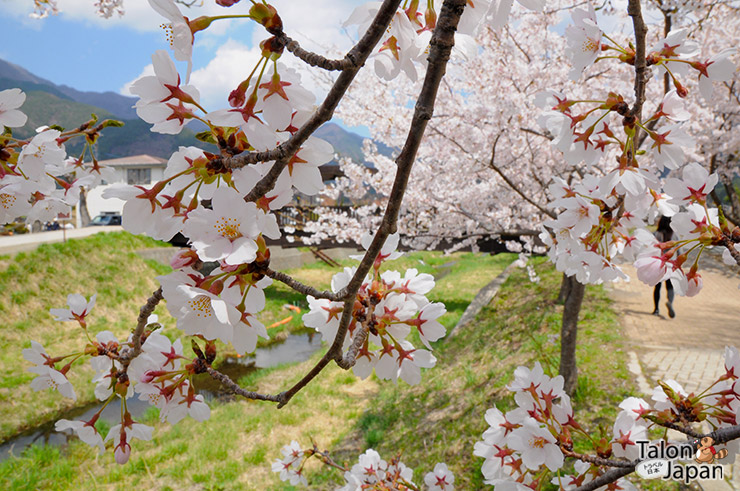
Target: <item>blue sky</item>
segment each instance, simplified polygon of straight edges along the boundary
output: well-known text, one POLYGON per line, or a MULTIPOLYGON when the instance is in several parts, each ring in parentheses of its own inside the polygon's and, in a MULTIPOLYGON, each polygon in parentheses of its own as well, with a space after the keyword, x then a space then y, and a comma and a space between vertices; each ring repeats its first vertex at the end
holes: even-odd
MULTIPOLYGON (((30 19, 34 0, 0 0, 0 14, 5 42, 0 47, 0 58, 21 66, 40 77, 81 90, 125 92, 124 87, 140 76, 151 72, 151 54, 158 49, 169 49, 164 32, 159 26, 166 20, 153 11, 145 0, 124 0, 126 15, 105 20, 94 15, 94 0, 57 0, 61 13, 42 19, 30 19)), ((257 44, 268 36, 261 27, 246 19, 214 22, 209 30, 196 34, 192 81, 201 91, 202 100, 209 109, 224 107, 227 94, 250 70, 258 55, 257 44)), ((335 46, 345 49, 351 45, 351 35, 340 26, 356 6, 366 0, 272 0, 284 22, 287 32, 309 49, 325 52, 335 46)), ((187 17, 228 13, 241 14, 247 13, 250 3, 246 0, 230 9, 219 8, 212 0, 204 0, 204 8, 180 8, 187 17)), ((283 59, 290 62, 291 55, 287 54, 283 59)), ((182 63, 181 74, 186 69, 182 63)))

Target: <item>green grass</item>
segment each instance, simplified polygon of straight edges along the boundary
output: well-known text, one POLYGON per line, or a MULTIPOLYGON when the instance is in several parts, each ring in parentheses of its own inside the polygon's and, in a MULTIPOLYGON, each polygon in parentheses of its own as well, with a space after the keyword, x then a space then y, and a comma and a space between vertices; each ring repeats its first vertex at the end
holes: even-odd
MULTIPOLYGON (((513 399, 505 388, 518 364, 530 366, 538 359, 552 376, 557 373, 558 339, 562 307, 554 304, 560 278, 550 265, 535 261, 541 283, 530 283, 524 270, 515 270, 492 303, 453 338, 435 343, 436 368, 424 371, 420 386, 396 385, 374 379, 360 380, 332 365, 295 397, 287 407, 277 411, 272 404, 249 402, 214 403, 210 420, 199 424, 188 419, 173 427, 157 424, 152 442, 136 442, 130 463, 122 467, 116 466, 110 448, 103 457, 81 442, 73 442, 64 453, 53 449, 29 449, 22 457, 0 464, 0 482, 13 489, 35 488, 55 489, 100 487, 126 489, 137 486, 149 489, 292 489, 270 472, 270 463, 280 456, 280 447, 295 438, 306 448, 312 440, 332 453, 336 461, 351 464, 367 447, 377 448, 386 459, 403 450, 402 460, 416 471, 414 478, 418 484, 436 462, 446 462, 456 474, 456 489, 482 488, 481 459, 472 456, 473 446, 487 426, 482 415, 495 404, 504 411, 513 407, 513 399), (69 473, 70 467, 85 471, 69 473)), ((593 429, 616 415, 616 405, 634 390, 626 366, 617 319, 602 287, 588 287, 582 313, 579 334, 579 386, 574 398, 578 421, 593 429)), ((432 301, 445 301, 449 311, 442 322, 449 328, 454 325, 473 296, 513 258, 509 255, 489 257, 463 253, 447 257, 434 253, 418 253, 406 255, 399 266, 413 266, 424 272, 439 272, 438 265, 458 261, 429 296, 432 301)), ((292 385, 318 359, 319 353, 305 363, 254 372, 240 381, 253 390, 275 393, 292 385)), ((306 469, 312 489, 331 489, 342 483, 341 473, 311 461, 306 469)), ((294 273, 302 279, 330 279, 333 270, 316 263, 294 273)))
MULTIPOLYGON (((539 360, 549 375, 557 375, 559 355, 559 335, 562 307, 555 304, 561 276, 549 264, 536 260, 540 283, 529 283, 525 270, 515 269, 490 305, 484 308, 475 322, 462 329, 459 334, 439 346, 436 355, 439 360, 437 367, 424 373, 421 385, 400 390, 383 383, 371 407, 364 412, 349 439, 362 449, 373 447, 388 459, 398 449, 403 449, 403 462, 421 472, 415 475, 417 482, 438 462, 446 462, 456 477, 455 484, 458 489, 477 489, 484 486, 480 467, 483 460, 472 455, 472 447, 487 427, 484 418, 485 411, 495 405, 503 411, 514 408, 513 398, 505 387, 512 380, 514 369, 520 365, 531 366, 539 360)), ((578 353, 579 383, 573 402, 578 420, 587 427, 595 428, 616 416, 618 403, 633 392, 633 386, 626 366, 617 318, 611 309, 609 300, 602 287, 588 287, 579 325, 578 353)))
MULTIPOLYGON (((0 482, 7 482, 11 488, 20 487, 26 482, 49 489, 99 485, 162 487, 166 485, 176 489, 186 486, 204 486, 233 481, 227 488, 266 489, 261 483, 267 483, 275 489, 286 489, 269 470, 270 463, 279 456, 279 449, 294 437, 306 443, 312 438, 324 444, 339 443, 361 416, 379 387, 374 380, 359 380, 351 374, 332 366, 305 390, 298 394, 288 408, 278 411, 270 404, 249 402, 215 403, 210 421, 204 424, 185 421, 172 428, 157 424, 154 442, 137 444, 137 452, 124 470, 113 464, 111 451, 100 457, 90 447, 74 441, 65 452, 46 460, 40 458, 39 449, 29 450, 23 457, 0 464, 0 482), (72 461, 88 470, 87 474, 66 476, 63 471, 72 461), (53 481, 45 476, 56 476, 53 481)), ((445 322, 449 325, 454 324, 477 291, 497 275, 513 259, 510 255, 490 256, 461 254, 445 257, 438 253, 415 253, 407 255, 398 266, 410 265, 428 273, 439 273, 435 265, 458 261, 449 274, 439 280, 437 289, 429 298, 436 301, 443 300, 442 295, 449 295, 452 300, 445 322), (462 273, 476 270, 475 276, 462 273)), ((250 373, 239 381, 248 389, 275 393, 294 384, 317 358, 319 354, 302 365, 277 367, 250 373)), ((290 273, 321 288, 328 287, 332 275, 338 271, 319 262, 290 273)), ((281 316, 290 314, 281 307, 287 295, 272 295, 268 293, 267 315, 271 310, 281 316)), ((283 285, 275 284, 272 291, 287 292, 283 285)), ((333 478, 331 474, 316 477, 321 482, 333 478)), ((292 297, 303 307, 306 298, 292 297)), ((29 394, 31 400, 39 394, 29 394)))

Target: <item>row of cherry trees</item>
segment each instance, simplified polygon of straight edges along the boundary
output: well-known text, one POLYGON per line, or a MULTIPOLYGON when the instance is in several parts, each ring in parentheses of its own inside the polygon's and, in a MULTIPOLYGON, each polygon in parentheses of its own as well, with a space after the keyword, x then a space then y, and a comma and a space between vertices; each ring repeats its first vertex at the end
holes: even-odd
MULTIPOLYGON (((734 51, 714 29, 732 31, 735 2, 716 2, 706 9, 692 2, 648 4, 635 0, 613 9, 608 33, 590 3, 570 11, 564 42, 556 25, 567 3, 518 0, 523 6, 543 12, 509 18, 513 0, 428 2, 388 0, 359 7, 347 22, 360 25, 360 41, 340 60, 305 51, 285 33, 278 10, 266 3, 216 0, 235 14, 189 19, 172 0, 148 0, 154 10, 169 21, 175 58, 189 65, 182 78, 168 52, 154 52, 154 73, 134 83, 137 113, 158 132, 176 134, 193 118, 210 128, 202 138, 216 145, 212 153, 184 147, 170 157, 164 179, 149 189, 136 186, 114 187, 107 195, 125 199, 124 228, 165 240, 182 231, 192 245, 172 258, 175 273, 159 278, 162 285, 142 307, 136 328, 126 340, 109 333, 88 334, 86 319, 97 300, 71 293, 67 309, 52 309, 58 320, 77 322, 85 341, 80 351, 52 356, 37 342, 23 352, 37 375, 33 388, 57 388, 64 396, 75 397, 66 376, 76 360, 89 359, 95 371, 96 395, 103 401, 122 399, 122 420, 103 439, 91 421, 59 421, 102 450, 111 439, 117 463, 128 461, 133 438, 150 439, 152 429, 133 420, 126 407, 127 398, 137 396, 159 408, 161 418, 173 424, 188 415, 202 421, 211 412, 191 384, 193 374, 208 373, 242 397, 274 402, 281 407, 332 363, 355 373, 414 384, 437 362, 430 343, 445 335, 437 320, 445 308, 426 299, 434 279, 411 268, 403 273, 383 269, 395 256, 400 230, 422 247, 451 235, 465 239, 505 232, 539 236, 559 270, 574 278, 570 299, 579 285, 623 278, 617 258, 634 259, 640 279, 652 284, 671 277, 680 293, 694 295, 702 288, 697 258, 708 247, 723 246, 726 262, 740 264, 740 231, 706 202, 719 177, 693 161, 708 154, 712 170, 721 169, 725 180, 732 175, 733 138, 721 138, 736 116, 734 51), (332 158, 331 146, 311 134, 331 117, 344 99, 343 117, 349 122, 370 124, 378 136, 401 150, 393 162, 375 156, 378 173, 368 177, 358 165, 346 165, 349 180, 330 193, 364 194, 366 182, 387 197, 382 218, 367 216, 349 228, 347 218, 332 217, 323 225, 340 237, 359 237, 366 251, 357 266, 335 274, 330 291, 321 291, 270 268, 270 251, 264 239, 281 236, 274 213, 290 201, 295 189, 310 196, 323 190, 318 167, 332 158), (248 353, 267 332, 256 316, 265 307, 264 287, 278 280, 306 295, 311 309, 303 322, 320 331, 331 347, 296 385, 274 395, 247 391, 212 367, 222 342, 248 353), (261 59, 225 99, 226 108, 210 112, 200 104, 198 87, 188 84, 194 36, 222 18, 247 18, 264 26, 261 59), (339 72, 319 105, 301 84, 301 75, 279 63, 286 50, 319 71, 339 72), (191 350, 161 334, 149 315, 163 298, 183 334, 190 337, 191 350), (645 228, 658 213, 673 215, 677 240, 659 244, 645 228), (392 86, 356 77, 365 64, 392 86), (204 261, 219 261, 219 267, 205 275, 198 270, 204 261), (426 348, 413 347, 407 336, 415 330, 426 348), (658 12, 661 29, 647 29, 651 14, 658 12), (625 10, 630 30, 617 28, 625 10), (713 91, 731 96, 713 103, 713 91), (353 81, 361 89, 345 98, 353 81), (689 98, 701 91, 705 102, 689 98), (674 169, 677 177, 661 178, 674 169)), ((494 408, 485 416, 491 427, 476 448, 488 483, 501 487, 540 488, 552 481, 564 488, 594 489, 600 485, 630 486, 620 479, 637 467, 636 443, 650 426, 662 425, 699 437, 692 423, 709 418, 716 443, 737 439, 737 351, 727 349, 726 373, 710 390, 695 397, 671 381, 656 388, 652 404, 632 398, 624 402, 610 441, 593 439, 574 419, 565 379, 520 367, 511 386, 519 408, 504 415, 494 408), (575 434, 585 433, 595 453, 582 455, 573 451, 575 434), (565 457, 577 460, 574 476, 563 472, 565 457)), ((0 189, 3 218, 63 211, 75 204, 81 186, 101 175, 100 166, 65 157, 64 142, 83 136, 91 145, 109 123, 92 121, 72 131, 44 127, 28 142, 3 133, 0 189)), ((367 451, 345 474, 346 488, 418 489, 404 464, 367 451)), ((285 479, 302 483, 305 458, 315 456, 332 466, 328 454, 292 443, 273 467, 285 479)), ((0 93, 0 123, 9 129, 24 124, 23 93, 16 89, 0 93)), ((452 489, 454 478, 442 463, 423 479, 429 489, 452 489)))

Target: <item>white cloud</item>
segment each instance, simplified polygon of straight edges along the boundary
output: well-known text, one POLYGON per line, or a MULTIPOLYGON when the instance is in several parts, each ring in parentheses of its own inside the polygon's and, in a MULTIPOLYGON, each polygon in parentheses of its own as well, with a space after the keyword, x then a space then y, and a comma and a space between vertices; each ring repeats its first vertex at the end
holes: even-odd
MULTIPOLYGON (((345 33, 342 24, 357 6, 366 3, 366 0, 308 0, 304 1, 286 0, 271 0, 281 17, 286 34, 295 39, 306 49, 322 53, 334 47, 346 50, 353 44, 353 40, 345 33)), ((262 27, 258 26, 254 32, 255 45, 268 36, 262 27)))
POLYGON ((230 92, 237 87, 239 83, 245 79, 261 56, 259 48, 250 48, 230 38, 217 49, 215 57, 204 67, 193 71, 189 83, 196 86, 200 92, 202 105, 209 110, 213 110, 227 107, 227 99, 230 92))
MULTIPOLYGON (((120 17, 115 15, 109 19, 104 19, 97 15, 95 5, 95 0, 57 0, 60 17, 67 20, 85 21, 100 27, 126 26, 138 31, 157 31, 165 19, 154 12, 146 0, 124 0, 125 15, 120 17)), ((0 4, 4 14, 20 19, 27 18, 33 9, 33 0, 1 0, 0 4)), ((179 5, 182 14, 192 19, 204 15, 221 15, 225 14, 225 9, 218 6, 213 1, 209 0, 204 2, 203 6, 189 8, 179 5)), ((230 13, 241 14, 248 12, 249 1, 244 6, 238 5, 232 8, 230 13)), ((43 20, 34 20, 34 22, 43 22, 43 20)))
POLYGON ((124 85, 119 91, 122 95, 133 96, 135 95, 131 93, 130 88, 133 83, 140 78, 144 76, 151 76, 155 74, 154 69, 152 64, 148 64, 150 65, 145 66, 142 71, 137 77, 126 83, 124 85))

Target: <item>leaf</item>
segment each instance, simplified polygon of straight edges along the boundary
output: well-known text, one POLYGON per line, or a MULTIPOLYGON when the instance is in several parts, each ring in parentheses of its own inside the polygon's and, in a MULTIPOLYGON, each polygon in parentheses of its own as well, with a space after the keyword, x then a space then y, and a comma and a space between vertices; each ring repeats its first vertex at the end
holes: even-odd
POLYGON ((101 124, 101 130, 102 128, 113 127, 121 127, 125 126, 125 123, 121 121, 109 119, 108 120, 104 120, 101 124))
POLYGON ((213 136, 212 132, 208 130, 197 133, 195 136, 198 140, 216 145, 217 145, 217 142, 213 136))

